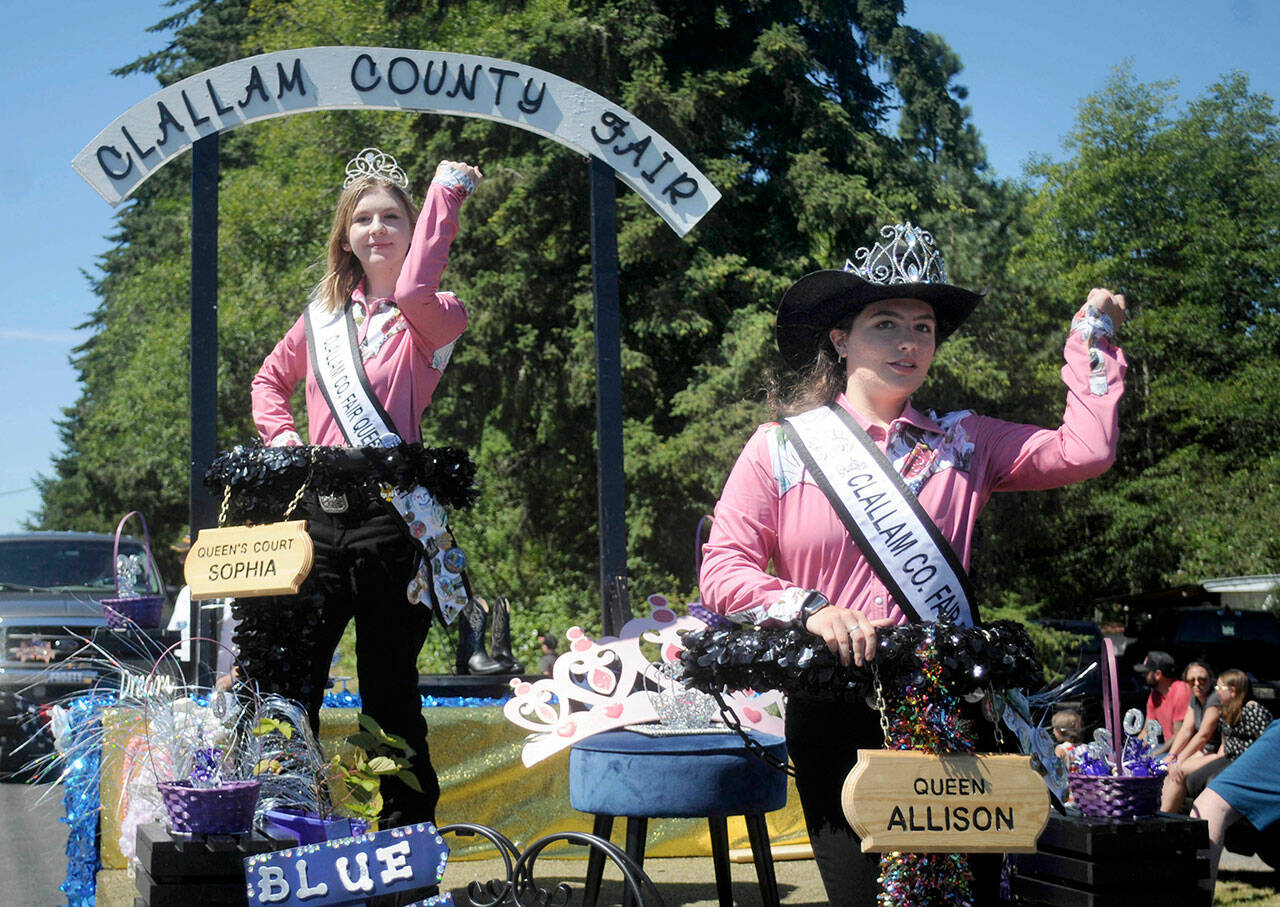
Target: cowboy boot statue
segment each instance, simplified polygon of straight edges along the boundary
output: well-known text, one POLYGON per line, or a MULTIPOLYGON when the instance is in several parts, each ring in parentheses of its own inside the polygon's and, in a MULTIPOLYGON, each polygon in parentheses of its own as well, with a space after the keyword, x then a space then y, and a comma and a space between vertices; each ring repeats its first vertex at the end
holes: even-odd
POLYGON ((488 604, 478 596, 472 595, 459 613, 458 621, 459 629, 459 639, 455 667, 456 674, 491 675, 506 672, 504 663, 491 657, 486 650, 485 641, 485 632, 489 616, 488 604))
POLYGON ((498 595, 492 609, 492 637, 491 652, 493 659, 503 664, 505 673, 518 674, 523 672, 524 666, 513 655, 511 642, 510 611, 509 601, 505 595, 498 595))

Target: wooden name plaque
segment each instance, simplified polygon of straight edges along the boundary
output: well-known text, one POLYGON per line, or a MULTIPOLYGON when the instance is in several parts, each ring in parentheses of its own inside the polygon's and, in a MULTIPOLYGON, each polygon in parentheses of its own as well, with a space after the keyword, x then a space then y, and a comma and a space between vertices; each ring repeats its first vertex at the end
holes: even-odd
POLYGON ((959 853, 1034 852, 1037 838, 1047 822, 1050 804, 1046 784, 1030 765, 1030 757, 1015 755, 924 754, 916 751, 862 751, 842 790, 843 813, 861 839, 863 852, 948 852, 959 853))
POLYGON ((263 525, 202 529, 190 550, 183 569, 193 600, 220 598, 295 594, 312 567, 314 550, 305 519, 263 525))

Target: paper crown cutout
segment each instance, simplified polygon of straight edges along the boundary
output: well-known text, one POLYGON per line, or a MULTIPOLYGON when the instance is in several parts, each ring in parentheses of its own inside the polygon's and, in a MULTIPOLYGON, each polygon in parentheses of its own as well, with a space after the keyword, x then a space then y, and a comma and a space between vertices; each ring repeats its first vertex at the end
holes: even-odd
MULTIPOLYGON (((522 751, 522 762, 528 767, 593 734, 634 724, 657 722, 660 718, 655 699, 661 707, 664 692, 675 700, 687 691, 674 678, 679 673, 663 666, 679 664, 683 634, 707 626, 695 617, 676 615, 662 595, 648 597, 650 616, 627 621, 617 636, 593 640, 578 626, 567 630, 568 650, 557 659, 550 678, 535 681, 511 680, 514 696, 503 706, 506 719, 531 732, 522 751), (659 662, 651 662, 641 649, 645 642, 657 648, 659 662)), ((778 690, 757 693, 741 692, 723 694, 744 729, 752 729, 783 737, 783 695, 778 690)))

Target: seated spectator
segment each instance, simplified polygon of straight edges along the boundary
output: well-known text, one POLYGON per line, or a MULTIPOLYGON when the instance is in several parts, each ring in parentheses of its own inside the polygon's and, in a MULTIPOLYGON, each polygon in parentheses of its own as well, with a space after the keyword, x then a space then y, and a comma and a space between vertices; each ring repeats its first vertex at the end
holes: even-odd
MULTIPOLYGON (((1183 679, 1192 690, 1193 695, 1189 705, 1190 710, 1184 720, 1184 724, 1189 723, 1188 742, 1184 746, 1188 753, 1216 751, 1220 742, 1218 724, 1221 701, 1215 689, 1216 674, 1205 662, 1193 661, 1184 670, 1183 679)), ((1174 748, 1173 753, 1180 753, 1180 749, 1174 748)))
POLYGON ((1186 775, 1215 758, 1220 742, 1218 732, 1221 701, 1214 687, 1214 674, 1205 663, 1193 661, 1184 669, 1183 679, 1192 690, 1192 696, 1182 723, 1170 747, 1169 770, 1162 792, 1161 810, 1167 812, 1180 811, 1186 795, 1185 782, 1186 775))
POLYGON ((1081 716, 1076 710, 1067 708, 1055 712, 1051 720, 1052 731, 1055 742, 1055 752, 1061 758, 1069 760, 1072 748, 1083 741, 1083 728, 1081 716))
POLYGON ((1280 773, 1274 769, 1280 759, 1280 721, 1272 721, 1258 740, 1208 783, 1207 787, 1194 801, 1191 816, 1207 820, 1210 843, 1211 871, 1211 886, 1215 885, 1220 857, 1227 828, 1242 818, 1247 819, 1258 831, 1264 831, 1280 821, 1280 773))
POLYGON ((1271 720, 1269 712, 1257 702, 1251 699, 1251 685, 1248 677, 1243 671, 1232 669, 1220 675, 1215 689, 1221 700, 1220 720, 1221 742, 1216 757, 1185 773, 1186 794, 1194 798, 1204 791, 1208 783, 1259 738, 1271 720))
POLYGON ((540 646, 541 654, 539 664, 539 673, 545 675, 551 675, 557 657, 558 640, 555 635, 547 631, 539 631, 537 638, 540 646))
POLYGON ((1162 753, 1168 750, 1182 724, 1191 696, 1191 690, 1186 683, 1176 678, 1174 659, 1167 653, 1159 650, 1150 650, 1141 664, 1134 666, 1134 671, 1143 674, 1147 686, 1151 689, 1146 708, 1147 721, 1156 720, 1161 725, 1163 743, 1155 752, 1162 753))

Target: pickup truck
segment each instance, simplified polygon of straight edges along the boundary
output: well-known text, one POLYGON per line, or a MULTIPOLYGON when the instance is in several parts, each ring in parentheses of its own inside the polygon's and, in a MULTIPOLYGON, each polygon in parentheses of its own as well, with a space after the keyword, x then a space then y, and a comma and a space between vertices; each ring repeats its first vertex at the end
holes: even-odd
MULTIPOLYGON (((103 679, 103 672, 91 659, 73 658, 94 637, 109 633, 113 638, 112 649, 142 652, 152 647, 139 640, 113 640, 126 631, 108 631, 100 600, 115 597, 114 536, 109 534, 43 531, 0 535, 0 770, 9 770, 26 761, 29 750, 13 755, 13 750, 30 735, 32 713, 68 695, 88 689, 103 679)), ((153 562, 136 591, 140 595, 169 596, 153 562)), ((143 555, 146 549, 138 539, 121 537, 120 554, 143 555)))
POLYGON ((1126 628, 1126 634, 1137 638, 1127 647, 1125 661, 1134 664, 1140 663, 1149 650, 1163 650, 1174 658, 1179 675, 1190 660, 1206 661, 1217 674, 1235 667, 1250 676, 1254 698, 1276 717, 1280 716, 1280 618, 1274 612, 1255 610, 1237 610, 1227 607, 1188 607, 1161 611, 1126 628))

